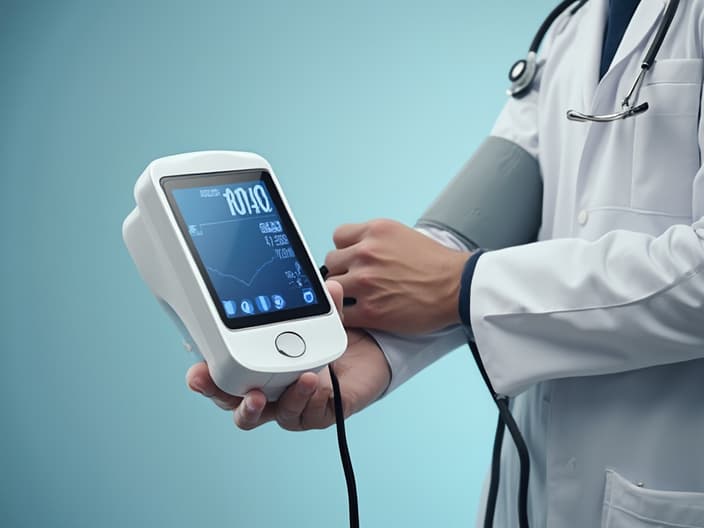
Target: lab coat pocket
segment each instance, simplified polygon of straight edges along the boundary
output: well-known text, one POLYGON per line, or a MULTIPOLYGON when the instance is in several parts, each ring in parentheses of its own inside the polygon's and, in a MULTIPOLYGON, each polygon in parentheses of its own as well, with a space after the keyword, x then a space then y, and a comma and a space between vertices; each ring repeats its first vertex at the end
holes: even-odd
POLYGON ((669 59, 656 61, 638 96, 638 102, 647 102, 650 108, 642 115, 635 117, 631 195, 631 208, 682 216, 691 216, 693 179, 700 165, 698 133, 702 78, 704 63, 703 59, 669 59))
POLYGON ((704 493, 672 491, 660 491, 637 486, 628 481, 613 470, 607 470, 601 528, 653 528, 657 527, 676 528, 704 528, 704 493))

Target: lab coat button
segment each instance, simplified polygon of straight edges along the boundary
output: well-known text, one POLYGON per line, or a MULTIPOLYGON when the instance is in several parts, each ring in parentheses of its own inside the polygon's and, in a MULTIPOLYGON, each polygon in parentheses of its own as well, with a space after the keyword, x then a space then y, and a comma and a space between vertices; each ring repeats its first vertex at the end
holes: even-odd
POLYGON ((577 219, 580 225, 584 225, 587 223, 588 217, 589 216, 587 211, 585 210, 581 210, 578 215, 577 219))
POLYGON ((286 356, 294 358, 302 356, 306 349, 306 344, 302 337, 293 332, 283 332, 276 337, 275 341, 275 345, 278 352, 286 356))

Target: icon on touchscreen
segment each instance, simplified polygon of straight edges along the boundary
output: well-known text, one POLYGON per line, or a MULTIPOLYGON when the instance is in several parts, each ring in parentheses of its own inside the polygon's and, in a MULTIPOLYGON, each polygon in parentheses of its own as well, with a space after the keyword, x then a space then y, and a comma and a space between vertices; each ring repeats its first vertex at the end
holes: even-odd
POLYGON ((240 304, 241 310, 245 313, 250 315, 254 313, 254 305, 251 300, 245 299, 243 300, 242 300, 240 304))
POLYGON ((273 303, 275 309, 280 310, 284 308, 286 304, 284 299, 281 295, 275 294, 276 295, 272 295, 272 299, 273 303))
POLYGON ((256 303, 258 307, 261 312, 266 312, 270 311, 272 305, 270 299, 266 296, 257 296, 256 299, 256 303))
POLYGON ((310 288, 303 288, 302 291, 303 299, 306 304, 311 304, 315 302, 315 295, 312 289, 310 288))
POLYGON ((236 305, 235 301, 231 300, 224 300, 223 302, 223 306, 226 313, 227 317, 234 317, 236 314, 236 305))

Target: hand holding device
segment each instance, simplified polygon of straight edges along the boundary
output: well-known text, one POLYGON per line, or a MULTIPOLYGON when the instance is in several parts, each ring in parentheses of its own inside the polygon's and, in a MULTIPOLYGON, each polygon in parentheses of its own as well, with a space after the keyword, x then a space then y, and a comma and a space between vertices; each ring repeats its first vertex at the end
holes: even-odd
MULTIPOLYGON (((331 381, 327 369, 317 374, 310 372, 302 374, 281 396, 277 402, 267 402, 264 394, 257 390, 251 391, 243 398, 227 394, 217 387, 210 376, 207 364, 201 362, 190 368, 187 374, 187 383, 191 389, 212 399, 215 404, 226 410, 234 410, 234 421, 239 428, 249 430, 271 421, 276 421, 283 429, 296 430, 326 428, 334 423, 335 417, 333 406, 331 381)), ((345 417, 357 412, 375 401, 384 392, 390 381, 389 367, 383 354, 373 339, 362 330, 348 330, 348 347, 344 354, 334 362, 334 367, 340 382, 345 417)), ((343 292, 340 285, 332 281, 327 281, 329 291, 339 310, 343 292)))
POLYGON ((344 308, 345 325, 349 327, 363 327, 408 334, 419 334, 437 330, 460 321, 458 310, 459 292, 462 272, 470 253, 449 249, 417 231, 393 220, 374 220, 369 222, 340 226, 334 233, 334 242, 337 249, 328 254, 325 262, 330 278, 341 283, 347 297, 354 298, 357 302, 344 308))

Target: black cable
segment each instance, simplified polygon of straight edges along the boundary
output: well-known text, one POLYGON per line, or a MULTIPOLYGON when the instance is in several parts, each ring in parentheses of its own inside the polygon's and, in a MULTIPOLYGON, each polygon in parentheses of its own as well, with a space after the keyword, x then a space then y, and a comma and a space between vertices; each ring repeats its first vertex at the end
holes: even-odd
POLYGON ((334 404, 338 444, 347 486, 348 496, 350 528, 359 528, 358 500, 357 495, 355 478, 346 438, 342 400, 340 392, 339 382, 334 372, 332 364, 328 364, 334 396, 334 404))
MULTIPOLYGON (((476 344, 472 339, 468 339, 468 344, 483 379, 496 403, 499 410, 499 415, 492 455, 492 471, 486 509, 484 527, 491 528, 493 524, 498 493, 500 470, 500 461, 501 449, 505 428, 508 428, 518 452, 520 465, 520 471, 518 505, 519 528, 529 528, 527 512, 527 497, 530 468, 529 451, 508 406, 508 398, 501 396, 496 393, 485 369, 476 344)), ((358 501, 354 473, 346 439, 342 401, 338 379, 335 374, 332 364, 328 364, 333 389, 336 426, 339 449, 347 486, 350 523, 350 528, 359 528, 358 501)), ((324 264, 319 270, 324 280, 329 272, 324 264)))
POLYGON ((518 453, 520 465, 519 490, 517 507, 519 524, 519 528, 528 528, 527 499, 530 468, 529 452, 521 433, 509 409, 507 398, 497 398, 496 402, 501 416, 512 437, 518 453))
MULTIPOLYGON (((359 523, 358 502, 355 478, 346 438, 342 400, 338 378, 335 373, 331 362, 328 366, 332 384, 334 399, 334 405, 338 445, 347 487, 350 524, 350 528, 359 528, 359 523)), ((319 269, 322 278, 326 279, 329 273, 328 268, 323 264, 319 269)))
POLYGON ((500 414, 497 420, 497 425, 492 453, 491 476, 492 474, 487 500, 487 508, 485 512, 484 524, 484 528, 492 528, 494 520, 496 502, 498 495, 500 471, 500 462, 501 450, 505 428, 505 424, 500 414))
MULTIPOLYGON (((344 297, 343 300, 343 306, 352 306, 356 304, 356 298, 350 297, 344 297)), ((319 269, 322 277, 324 279, 326 279, 329 272, 327 266, 323 265, 321 265, 319 269)))
POLYGON ((504 431, 501 422, 508 428, 519 455, 520 471, 518 500, 517 504, 519 525, 520 528, 529 528, 527 509, 527 498, 530 468, 530 461, 527 446, 508 406, 508 398, 497 394, 492 385, 481 359, 477 345, 472 339, 468 339, 468 344, 482 377, 494 400, 499 410, 499 416, 492 456, 492 466, 491 477, 486 509, 484 528, 492 528, 498 492, 500 469, 500 454, 504 431))

